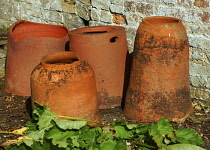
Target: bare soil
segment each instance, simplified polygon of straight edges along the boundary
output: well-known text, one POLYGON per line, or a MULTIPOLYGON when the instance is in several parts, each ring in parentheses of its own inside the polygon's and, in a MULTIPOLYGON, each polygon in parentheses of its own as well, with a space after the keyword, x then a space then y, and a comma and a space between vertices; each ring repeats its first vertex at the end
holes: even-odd
MULTIPOLYGON (((4 78, 1 78, 0 81, 0 146, 1 144, 0 150, 2 150, 5 148, 1 145, 9 140, 17 139, 20 136, 6 133, 1 133, 1 131, 12 131, 26 126, 26 122, 31 120, 31 108, 30 97, 25 97, 17 96, 9 94, 4 91, 4 78)), ((210 150, 210 113, 204 111, 201 106, 200 109, 195 109, 194 111, 187 119, 184 123, 171 123, 173 124, 175 128, 192 128, 196 130, 202 137, 205 143, 201 147, 208 149, 206 150, 210 150)), ((123 114, 122 111, 123 110, 119 107, 111 109, 101 110, 102 117, 101 118, 101 122, 105 124, 109 124, 113 122, 115 119, 115 121, 119 121, 126 120, 126 118, 123 114)))

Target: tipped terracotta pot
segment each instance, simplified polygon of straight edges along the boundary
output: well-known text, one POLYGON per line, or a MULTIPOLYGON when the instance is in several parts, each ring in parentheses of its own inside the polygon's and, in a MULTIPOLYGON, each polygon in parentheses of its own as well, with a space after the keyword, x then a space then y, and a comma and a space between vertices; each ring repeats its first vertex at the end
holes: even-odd
POLYGON ((31 96, 30 83, 30 76, 31 72, 35 66, 39 64, 41 58, 46 55, 52 52, 59 51, 65 51, 66 46, 69 40, 68 33, 69 31, 67 27, 58 25, 52 25, 36 23, 20 20, 13 24, 10 28, 8 38, 8 46, 6 62, 5 81, 5 88, 6 92, 22 96, 31 96))
POLYGON ((126 96, 124 111, 125 115, 135 120, 139 120, 145 122, 153 122, 158 120, 162 117, 166 117, 173 121, 183 122, 192 110, 192 106, 190 98, 189 79, 189 47, 187 35, 181 20, 176 18, 166 17, 158 17, 144 18, 137 31, 136 36, 131 69, 130 80, 126 96))
POLYGON ((98 121, 99 119, 99 114, 96 85, 94 72, 91 66, 86 62, 78 58, 76 54, 71 52, 55 52, 46 56, 42 59, 40 64, 33 70, 31 77, 32 102, 36 101, 40 104, 50 107, 51 111, 57 114, 67 116, 88 119, 98 121))
POLYGON ((98 94, 99 102, 99 109, 106 109, 114 107, 121 105, 123 89, 124 79, 124 75, 126 55, 128 49, 127 45, 125 29, 123 27, 115 26, 96 26, 94 27, 86 27, 73 30, 70 33, 70 51, 74 52, 78 54, 80 58, 88 62, 93 68, 95 72, 96 78, 96 82, 98 94))

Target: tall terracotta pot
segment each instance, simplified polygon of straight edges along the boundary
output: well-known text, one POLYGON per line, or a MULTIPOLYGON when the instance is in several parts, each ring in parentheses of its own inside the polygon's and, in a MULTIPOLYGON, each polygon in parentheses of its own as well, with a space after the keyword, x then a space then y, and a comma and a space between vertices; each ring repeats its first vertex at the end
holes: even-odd
POLYGON ((78 54, 80 58, 88 62, 93 68, 95 72, 96 78, 96 82, 98 94, 99 102, 99 109, 105 109, 120 106, 121 104, 123 90, 124 78, 125 63, 126 55, 128 49, 127 45, 125 29, 123 27, 115 26, 97 26, 93 27, 85 27, 73 30, 70 33, 70 51, 74 52, 78 54))
POLYGON ((69 38, 68 35, 68 28, 64 26, 44 24, 31 22, 23 20, 19 20, 13 24, 10 28, 8 38, 8 46, 6 62, 5 88, 6 92, 22 96, 31 96, 30 83, 30 76, 31 72, 35 66, 39 64, 40 60, 43 56, 56 51, 65 51, 66 45, 68 45, 69 38))
POLYGON ((158 17, 144 18, 137 31, 136 36, 131 69, 130 81, 127 92, 126 97, 124 111, 125 115, 135 120, 140 120, 144 122, 151 122, 159 120, 162 117, 166 117, 173 121, 184 121, 187 116, 192 112, 192 105, 190 100, 189 77, 189 48, 187 34, 181 20, 176 18, 166 17, 158 17))
POLYGON ((97 95, 96 85, 94 72, 91 66, 86 62, 78 58, 76 54, 71 52, 55 52, 43 57, 40 64, 36 66, 32 73, 31 78, 32 102, 36 101, 40 104, 50 107, 51 111, 60 115, 63 115, 73 117, 89 119, 97 121, 99 120, 98 104, 97 95))

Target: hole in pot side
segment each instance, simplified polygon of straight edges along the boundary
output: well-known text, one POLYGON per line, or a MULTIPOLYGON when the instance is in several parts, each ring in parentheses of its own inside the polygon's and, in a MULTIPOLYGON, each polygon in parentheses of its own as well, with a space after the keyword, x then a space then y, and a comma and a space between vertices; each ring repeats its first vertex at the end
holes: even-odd
POLYGON ((110 31, 92 31, 88 32, 83 32, 83 34, 95 34, 108 33, 110 31))
POLYGON ((114 36, 116 37, 112 37, 110 40, 111 43, 117 42, 118 38, 119 37, 114 36))
POLYGON ((64 59, 60 58, 62 59, 50 60, 46 60, 45 63, 48 64, 54 64, 58 65, 63 64, 71 64, 76 61, 79 61, 78 58, 62 58, 64 59))

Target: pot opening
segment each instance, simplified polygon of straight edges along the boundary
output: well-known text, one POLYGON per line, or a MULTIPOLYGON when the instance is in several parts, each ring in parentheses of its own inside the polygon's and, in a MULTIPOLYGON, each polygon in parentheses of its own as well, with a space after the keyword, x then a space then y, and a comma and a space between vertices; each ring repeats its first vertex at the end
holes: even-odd
POLYGON ((63 64, 72 64, 72 63, 80 60, 76 58, 66 58, 64 59, 49 60, 46 60, 45 63, 48 64, 54 64, 58 65, 63 64))
POLYGON ((95 34, 108 33, 110 31, 92 31, 88 32, 83 32, 83 34, 95 34))
POLYGON ((175 19, 171 18, 151 18, 144 20, 149 23, 178 23, 179 21, 179 19, 173 18, 175 19))

